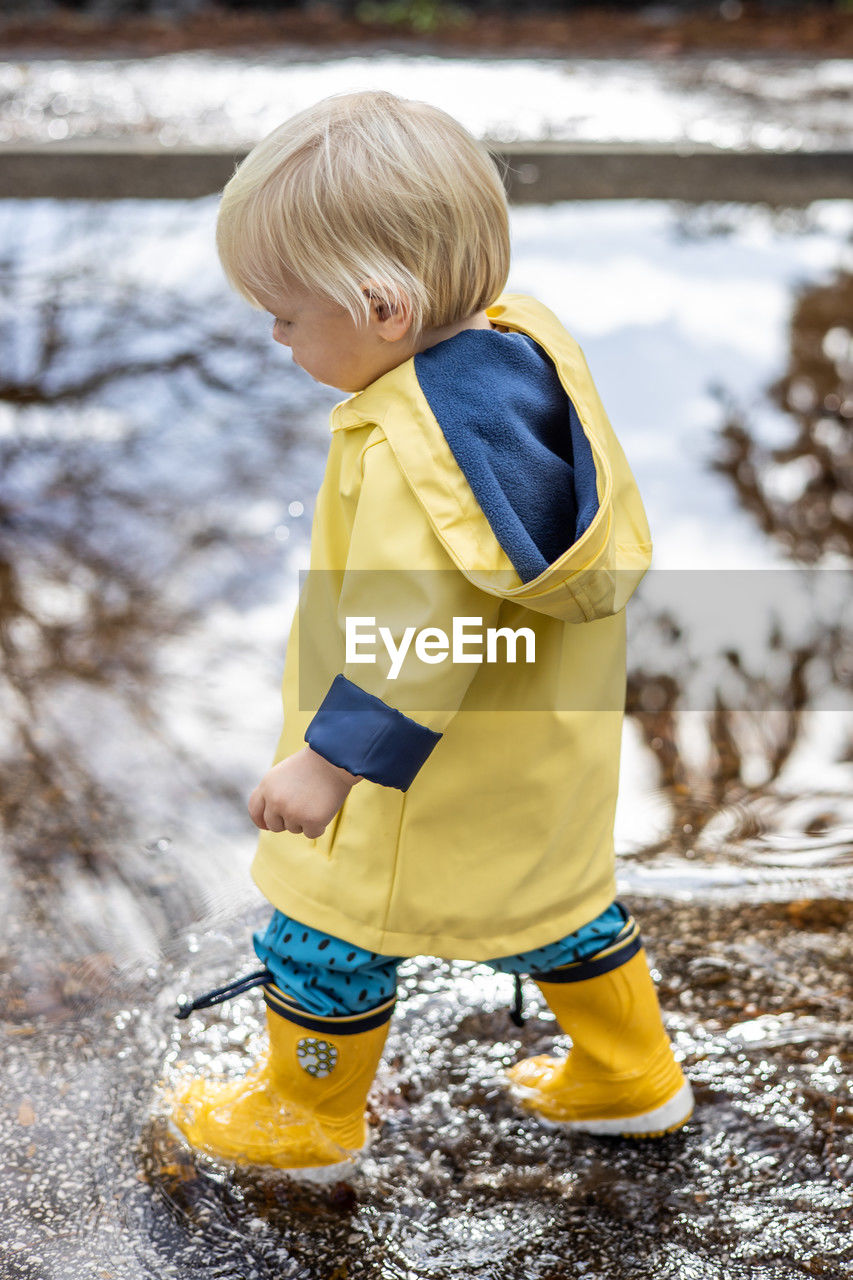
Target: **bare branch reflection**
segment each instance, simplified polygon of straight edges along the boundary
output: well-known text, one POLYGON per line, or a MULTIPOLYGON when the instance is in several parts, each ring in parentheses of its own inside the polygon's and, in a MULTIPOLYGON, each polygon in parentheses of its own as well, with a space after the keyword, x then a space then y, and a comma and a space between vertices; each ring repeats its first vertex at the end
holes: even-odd
MULTIPOLYGON (((831 620, 807 604, 799 610, 792 602, 767 630, 760 661, 731 647, 716 654, 720 669, 737 678, 716 687, 712 709, 699 713, 691 701, 690 628, 686 618, 666 612, 647 620, 658 652, 670 650, 666 664, 640 665, 630 672, 627 707, 656 763, 658 784, 670 805, 670 827, 635 856, 649 857, 674 848, 683 857, 731 856, 734 846, 748 856, 750 840, 761 853, 786 824, 785 769, 802 740, 809 710, 839 706, 853 687, 853 644, 849 563, 853 549, 853 275, 842 271, 828 284, 803 289, 793 302, 787 370, 766 391, 790 425, 790 441, 775 447, 762 442, 722 387, 714 390, 727 413, 711 468, 731 481, 740 503, 795 562, 815 567, 844 566, 832 579, 838 586, 837 614, 831 620), (692 733, 705 739, 701 753, 682 748, 686 711, 692 733), (711 822, 719 832, 721 814, 728 815, 724 841, 702 841, 702 833, 711 822)), ((830 857, 853 863, 853 841, 841 834, 830 857)), ((823 820, 799 834, 807 847, 810 836, 823 838, 829 823, 823 820)), ((849 740, 839 739, 839 759, 849 747, 849 740)))
MULTIPOLYGON (((88 872, 132 880, 140 868, 121 850, 129 835, 127 808, 93 758, 121 752, 141 736, 155 747, 162 741, 163 646, 184 635, 188 643, 213 602, 240 612, 272 589, 286 572, 286 535, 302 531, 288 509, 307 495, 306 458, 322 452, 322 436, 313 450, 300 425, 304 414, 323 420, 325 396, 291 384, 291 371, 269 338, 267 321, 248 317, 214 274, 196 290, 136 288, 128 258, 128 230, 112 221, 105 228, 97 205, 74 210, 63 236, 61 221, 31 217, 29 255, 9 250, 0 264, 0 347, 4 352, 0 385, 0 648, 3 664, 1 701, 6 727, 0 812, 9 851, 32 874, 55 879, 70 858, 88 872), (99 727, 97 710, 82 695, 85 687, 122 711, 99 727), (96 745, 95 738, 118 729, 119 737, 96 745), (254 513, 263 499, 268 508, 259 519, 254 513)), ((224 769, 219 776, 173 741, 168 748, 220 802, 242 807, 242 792, 224 769)), ((187 240, 188 210, 163 210, 158 244, 187 240)))
POLYGON ((795 302, 791 319, 788 370, 767 390, 771 399, 791 423, 791 439, 782 446, 770 447, 755 439, 743 414, 728 404, 719 449, 712 468, 729 478, 744 509, 750 512, 767 535, 779 541, 792 559, 814 565, 833 555, 849 558, 853 555, 853 273, 842 272, 828 285, 804 289, 795 302))

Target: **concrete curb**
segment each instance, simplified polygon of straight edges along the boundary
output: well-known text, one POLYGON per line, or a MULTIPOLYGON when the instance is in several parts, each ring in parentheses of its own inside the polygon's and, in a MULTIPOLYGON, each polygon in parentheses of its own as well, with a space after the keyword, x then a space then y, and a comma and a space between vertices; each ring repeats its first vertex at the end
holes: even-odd
MULTIPOLYGON (((853 198, 853 148, 782 152, 730 150, 692 145, 546 142, 509 144, 486 142, 504 172, 510 198, 514 204, 549 203, 568 200, 628 198, 760 202, 778 206, 802 206, 817 198, 853 198)), ((3 198, 114 199, 195 198, 220 191, 247 149, 181 145, 172 148, 146 142, 85 140, 59 144, 0 146, 0 194, 3 198)))

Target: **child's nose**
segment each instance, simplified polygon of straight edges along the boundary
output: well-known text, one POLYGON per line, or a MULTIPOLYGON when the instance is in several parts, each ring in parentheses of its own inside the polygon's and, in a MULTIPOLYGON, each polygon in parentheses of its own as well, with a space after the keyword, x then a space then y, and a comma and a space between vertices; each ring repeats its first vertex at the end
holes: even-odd
POLYGON ((273 325, 272 335, 275 341, 287 347, 292 346, 287 336, 287 331, 284 325, 277 321, 273 325))

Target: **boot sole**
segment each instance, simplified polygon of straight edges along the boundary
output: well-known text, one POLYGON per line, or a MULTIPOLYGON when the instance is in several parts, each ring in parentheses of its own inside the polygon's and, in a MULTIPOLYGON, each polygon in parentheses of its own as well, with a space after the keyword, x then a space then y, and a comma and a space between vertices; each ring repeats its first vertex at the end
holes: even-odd
MULTIPOLYGON (((631 1138, 650 1138, 661 1137, 679 1130, 684 1126, 693 1114, 694 1100, 690 1084, 686 1082, 665 1104, 651 1111, 633 1117, 607 1118, 572 1121, 556 1121, 544 1116, 536 1109, 535 1114, 543 1125, 554 1130, 567 1130, 587 1133, 599 1136, 611 1136, 631 1138)), ((536 1092, 513 1084, 512 1091, 519 1099, 536 1097, 536 1092)))
POLYGON ((280 1173, 294 1181, 314 1185, 327 1185, 332 1184, 355 1172, 370 1143, 369 1135, 364 1147, 352 1153, 351 1158, 328 1165, 289 1168, 261 1161, 241 1161, 231 1157, 211 1153, 192 1146, 170 1117, 166 1122, 166 1128, 179 1144, 194 1157, 202 1156, 206 1159, 237 1169, 256 1168, 280 1173))

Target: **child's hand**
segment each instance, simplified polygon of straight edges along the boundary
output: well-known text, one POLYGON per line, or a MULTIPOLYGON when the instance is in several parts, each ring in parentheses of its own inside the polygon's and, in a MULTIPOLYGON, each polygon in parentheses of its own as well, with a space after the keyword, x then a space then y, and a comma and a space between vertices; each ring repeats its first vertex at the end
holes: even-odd
POLYGON ((272 767, 249 797, 248 809, 253 822, 263 831, 302 833, 312 839, 318 837, 341 807, 352 786, 363 778, 333 764, 307 746, 272 767))

